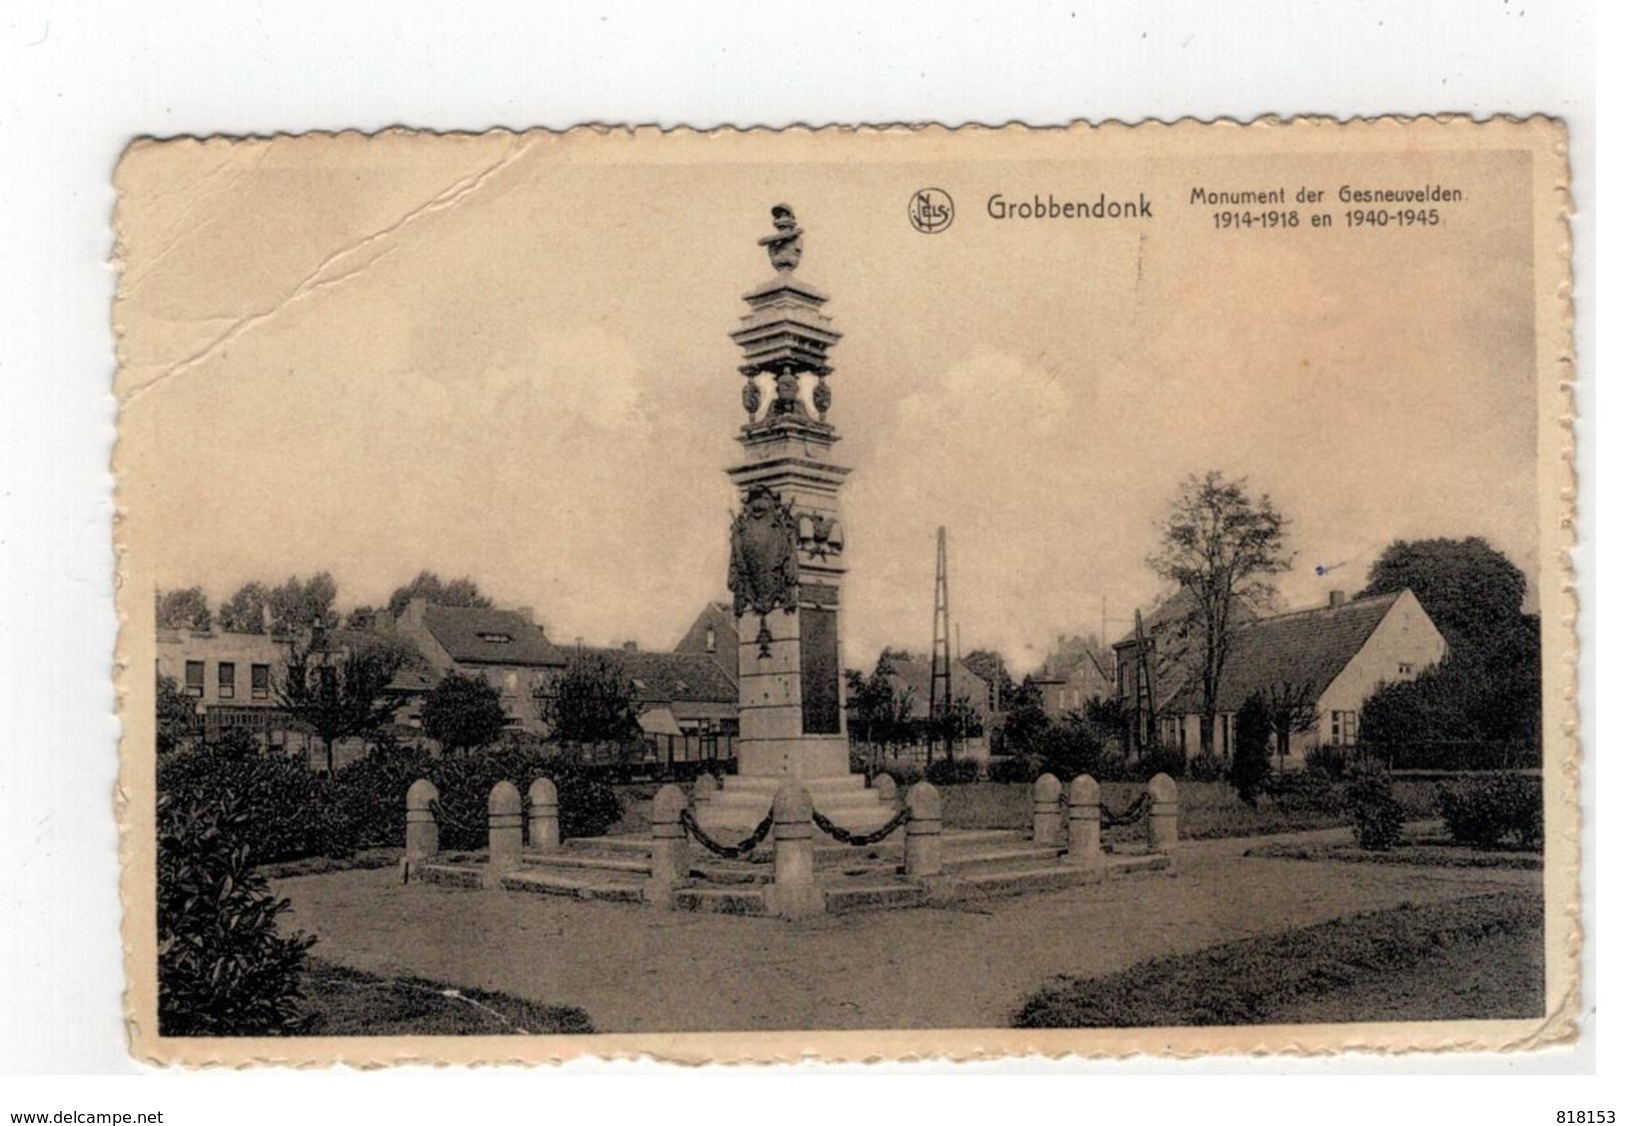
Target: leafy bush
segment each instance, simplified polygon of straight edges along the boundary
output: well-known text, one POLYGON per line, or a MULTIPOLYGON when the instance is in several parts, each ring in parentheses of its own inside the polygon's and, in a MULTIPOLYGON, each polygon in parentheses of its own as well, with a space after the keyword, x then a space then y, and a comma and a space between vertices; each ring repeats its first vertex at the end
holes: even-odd
POLYGON ((1217 756, 1210 752, 1203 752, 1189 760, 1187 771, 1188 777, 1194 782, 1215 782, 1223 780, 1225 772, 1224 764, 1217 756))
POLYGON ((1347 785, 1344 795, 1344 803, 1353 819, 1357 843, 1363 851, 1389 851, 1401 842, 1403 817, 1403 810, 1394 793, 1391 775, 1381 771, 1365 771, 1347 785))
MULTIPOLYGON (((558 788, 561 837, 600 836, 622 816, 620 801, 613 787, 599 776, 558 755, 531 744, 510 742, 462 756, 435 760, 428 775, 441 793, 440 842, 444 849, 476 849, 486 846, 488 801, 491 790, 500 780, 515 783, 528 806, 528 786, 538 777, 549 777, 558 788)), ((399 800, 404 803, 404 787, 399 800)))
POLYGON ((1509 772, 1501 772, 1467 779, 1439 787, 1438 806, 1450 835, 1456 842, 1484 848, 1497 846, 1510 834, 1522 848, 1533 848, 1542 841, 1543 829, 1541 784, 1538 778, 1509 772))
POLYGON ((219 743, 170 753, 159 760, 157 771, 158 794, 172 799, 178 809, 197 809, 210 800, 236 799, 248 823, 243 837, 254 845, 254 863, 269 863, 312 856, 346 857, 357 848, 350 817, 339 807, 333 787, 296 758, 244 748, 236 738, 219 743))
POLYGON ((1236 747, 1230 768, 1230 780, 1242 802, 1251 808, 1257 808, 1257 799, 1270 770, 1269 742, 1271 734, 1271 727, 1267 705, 1261 692, 1254 692, 1244 702, 1236 717, 1236 747))
POLYGON ((1130 781, 1148 781, 1157 774, 1163 773, 1176 780, 1185 777, 1188 765, 1184 752, 1174 747, 1159 747, 1147 748, 1135 762, 1130 765, 1130 781))
POLYGON ((924 772, 924 778, 934 786, 966 784, 978 781, 981 773, 979 764, 975 760, 961 759, 939 759, 928 764, 924 772))
POLYGON ((1343 747, 1316 744, 1308 748, 1305 754, 1305 768, 1308 773, 1319 775, 1335 781, 1342 781, 1348 772, 1348 755, 1343 747))
POLYGON ((996 783, 1031 783, 1043 772, 1040 760, 1030 755, 1016 755, 991 759, 988 768, 988 781, 996 783))
POLYGON ((415 744, 400 744, 389 741, 380 743, 372 752, 340 769, 333 780, 336 800, 357 848, 403 847, 405 836, 405 793, 415 780, 431 776, 434 761, 428 751, 415 744))
POLYGON ((1346 807, 1343 793, 1339 786, 1324 776, 1305 772, 1296 772, 1283 775, 1273 775, 1266 779, 1263 789, 1279 809, 1288 814, 1317 813, 1342 814, 1346 807))
POLYGON ((281 937, 275 920, 289 908, 288 900, 272 897, 266 879, 253 869, 255 823, 249 802, 238 794, 204 795, 191 791, 161 794, 158 803, 157 889, 159 1029, 162 1036, 229 1036, 301 1033, 309 1022, 300 1014, 300 978, 307 951, 315 940, 302 934, 281 937))
POLYGON ((912 763, 899 761, 883 765, 884 772, 890 775, 897 786, 904 787, 915 784, 923 779, 924 773, 920 767, 912 763))
POLYGON ((1043 772, 1053 773, 1061 782, 1067 782, 1081 774, 1097 774, 1104 746, 1089 724, 1070 717, 1062 722, 1051 724, 1034 735, 1031 740, 1032 752, 1039 758, 1043 772))

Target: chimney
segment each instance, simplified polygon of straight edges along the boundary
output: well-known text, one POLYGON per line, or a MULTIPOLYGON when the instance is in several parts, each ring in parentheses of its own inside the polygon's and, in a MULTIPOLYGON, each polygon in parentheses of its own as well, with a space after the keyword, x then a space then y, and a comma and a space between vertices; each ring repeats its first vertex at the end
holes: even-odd
POLYGON ((636 641, 630 641, 630 640, 623 643, 622 648, 624 652, 632 653, 638 651, 638 645, 636 641))
POLYGON ((401 616, 409 627, 422 627, 427 605, 427 599, 421 595, 411 599, 401 616))
POLYGON ((517 606, 514 612, 526 622, 535 626, 535 614, 533 606, 517 606))
POLYGON ((1346 595, 1344 591, 1340 590, 1334 590, 1330 592, 1329 601, 1329 608, 1334 609, 1338 609, 1345 605, 1346 601, 1346 595))

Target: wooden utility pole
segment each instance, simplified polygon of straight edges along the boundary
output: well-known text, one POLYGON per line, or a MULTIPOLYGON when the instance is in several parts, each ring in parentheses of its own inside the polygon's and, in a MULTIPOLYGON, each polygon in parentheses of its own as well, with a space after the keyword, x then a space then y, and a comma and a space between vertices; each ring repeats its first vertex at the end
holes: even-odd
MULTIPOLYGON (((932 657, 929 713, 933 728, 941 728, 947 758, 953 759, 953 735, 951 722, 953 710, 947 565, 946 528, 940 525, 937 531, 937 562, 934 607, 932 657)), ((931 761, 935 733, 928 740, 927 762, 931 761)))

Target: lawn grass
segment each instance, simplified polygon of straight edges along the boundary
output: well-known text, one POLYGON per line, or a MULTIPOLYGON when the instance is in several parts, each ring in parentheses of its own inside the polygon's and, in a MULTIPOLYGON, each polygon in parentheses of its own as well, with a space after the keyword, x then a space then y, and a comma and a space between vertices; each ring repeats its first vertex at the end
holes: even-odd
POLYGON ((316 958, 309 958, 304 977, 305 1011, 315 1018, 307 1036, 583 1034, 595 1031, 587 1014, 578 1008, 542 1005, 503 993, 451 986, 410 976, 385 978, 344 967, 316 958))
POLYGON ((1025 1000, 1013 1019, 1016 1027, 1140 1027, 1282 1023, 1519 1018, 1540 1016, 1544 1009, 1542 915, 1539 892, 1507 891, 1418 906, 1411 904, 1145 962, 1120 972, 1090 979, 1062 977, 1025 1000))
MULTIPOLYGON (((1179 832, 1182 839, 1199 840, 1240 837, 1332 828, 1351 824, 1351 819, 1340 811, 1327 811, 1261 797, 1257 809, 1246 806, 1227 782, 1179 782, 1180 809, 1179 832)), ((1032 817, 1032 788, 1030 784, 980 782, 942 787, 945 827, 952 829, 1029 829, 1032 817)), ((1399 781, 1393 787, 1408 820, 1432 817, 1434 784, 1426 782, 1399 781)), ((1145 787, 1137 783, 1106 783, 1101 786, 1103 803, 1109 810, 1127 811, 1145 787)), ((1106 830, 1102 838, 1110 844, 1144 838, 1144 822, 1106 830)))
POLYGON ((1270 859, 1292 859, 1463 868, 1490 868, 1508 870, 1539 870, 1544 866, 1541 851, 1510 848, 1486 849, 1457 844, 1447 839, 1430 837, 1414 841, 1407 841, 1388 851, 1363 850, 1352 844, 1264 844, 1248 849, 1245 856, 1270 859))

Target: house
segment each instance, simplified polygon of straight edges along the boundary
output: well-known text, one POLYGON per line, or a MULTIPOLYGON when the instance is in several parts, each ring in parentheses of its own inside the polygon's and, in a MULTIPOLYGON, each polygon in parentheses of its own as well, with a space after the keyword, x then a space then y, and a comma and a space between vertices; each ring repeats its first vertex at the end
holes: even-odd
POLYGON ((565 667, 567 657, 545 635, 528 606, 512 610, 443 606, 415 597, 394 621, 393 631, 415 643, 430 667, 432 680, 437 681, 448 671, 482 677, 498 691, 511 727, 541 733, 546 726, 535 694, 565 667))
MULTIPOLYGON (((236 632, 216 629, 204 630, 157 629, 156 675, 173 678, 179 691, 196 702, 196 733, 208 742, 216 742, 230 729, 246 730, 266 749, 305 756, 312 765, 325 767, 325 756, 317 738, 297 725, 283 706, 278 689, 286 676, 289 647, 296 639, 282 634, 236 632)), ((434 683, 422 668, 406 667, 397 673, 389 688, 403 700, 396 717, 400 726, 416 728, 422 699, 434 683)), ((329 633, 334 652, 341 653, 360 638, 355 630, 335 630, 329 633)), ((360 741, 350 740, 335 749, 335 761, 339 766, 362 753, 360 741)))
POLYGON ((721 737, 729 748, 738 733, 738 683, 714 656, 704 653, 645 651, 630 643, 618 648, 587 648, 582 652, 607 659, 619 667, 631 684, 640 723, 647 735, 716 740, 721 737))
POLYGON ((739 639, 736 621, 730 603, 715 601, 708 603, 675 648, 675 652, 682 654, 698 654, 712 656, 736 684, 738 679, 739 639))
POLYGON ((1162 715, 1191 670, 1190 619, 1196 604, 1187 592, 1180 590, 1143 616, 1136 610, 1136 628, 1112 645, 1117 699, 1126 721, 1126 753, 1135 756, 1158 742, 1155 717, 1162 715))
POLYGON ((1068 713, 1079 711, 1092 699, 1107 699, 1115 693, 1115 685, 1112 675, 1112 658, 1102 653, 1096 640, 1072 636, 1060 635, 1056 648, 1030 677, 1031 681, 1040 691, 1043 711, 1052 718, 1059 718, 1068 713))
MULTIPOLYGON (((1236 629, 1218 688, 1214 751, 1227 758, 1235 746, 1235 716, 1254 691, 1301 704, 1304 729, 1291 735, 1287 759, 1301 762, 1309 747, 1353 745, 1358 739, 1359 710, 1381 684, 1410 680, 1445 657, 1446 642, 1411 590, 1352 600, 1334 591, 1326 605, 1252 620, 1236 629)), ((1159 732, 1162 744, 1191 754, 1198 750, 1202 692, 1198 676, 1185 674, 1159 710, 1159 732)))
MULTIPOLYGON (((993 715, 990 704, 990 686, 984 679, 958 659, 951 663, 949 689, 952 701, 965 700, 978 721, 982 733, 967 740, 963 749, 969 758, 986 757, 993 715)), ((930 714, 933 663, 930 657, 901 656, 888 652, 882 659, 891 670, 888 676, 895 697, 901 699, 906 695, 911 704, 911 716, 916 721, 927 720, 930 714)))

